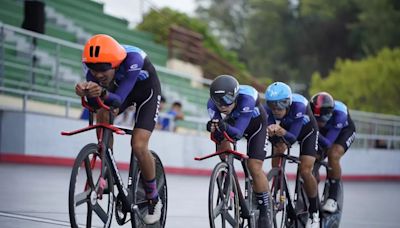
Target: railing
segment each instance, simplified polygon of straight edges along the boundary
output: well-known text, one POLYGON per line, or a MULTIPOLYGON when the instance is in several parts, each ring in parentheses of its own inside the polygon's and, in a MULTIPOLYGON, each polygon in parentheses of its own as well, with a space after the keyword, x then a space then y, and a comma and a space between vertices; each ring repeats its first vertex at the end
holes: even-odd
MULTIPOLYGON (((83 46, 52 37, 32 32, 12 26, 7 25, 0 23, 0 92, 17 95, 23 98, 23 111, 26 111, 26 105, 28 100, 34 97, 49 99, 56 101, 58 103, 64 103, 65 109, 65 116, 70 118, 70 110, 72 105, 79 106, 79 100, 71 97, 63 96, 60 92, 59 88, 61 83, 66 80, 61 78, 59 68, 65 63, 72 64, 71 60, 61 58, 59 51, 62 48, 68 48, 76 50, 81 50, 83 46), (32 63, 26 64, 19 64, 8 61, 6 61, 4 53, 6 48, 11 49, 5 42, 5 34, 7 30, 25 37, 27 41, 31 42, 35 39, 54 43, 56 47, 54 56, 55 64, 50 70, 34 68, 32 63), (19 84, 23 83, 27 84, 24 90, 18 90, 2 87, 4 85, 5 73, 4 68, 5 66, 28 71, 31 78, 25 81, 15 81, 14 83, 19 84), (43 74, 53 78, 43 89, 44 93, 39 90, 35 91, 34 74, 43 74), (55 89, 55 94, 50 94, 45 92, 52 89, 55 89)), ((395 148, 400 148, 400 117, 396 116, 368 113, 352 110, 350 110, 352 117, 356 124, 357 132, 357 138, 354 146, 366 148, 370 147, 395 148)), ((211 80, 193 78, 189 75, 174 71, 161 66, 156 66, 157 71, 174 75, 174 77, 193 80, 206 86, 210 85, 211 80)), ((206 117, 193 117, 187 116, 185 119, 186 123, 190 123, 191 129, 198 132, 199 134, 203 134, 206 117)), ((32 55, 32 49, 22 50, 20 48, 16 51, 25 53, 27 55, 32 55)), ((81 65, 78 59, 76 64, 81 65)), ((31 56, 28 59, 35 59, 31 56)), ((73 88, 71 94, 73 97, 73 88)))

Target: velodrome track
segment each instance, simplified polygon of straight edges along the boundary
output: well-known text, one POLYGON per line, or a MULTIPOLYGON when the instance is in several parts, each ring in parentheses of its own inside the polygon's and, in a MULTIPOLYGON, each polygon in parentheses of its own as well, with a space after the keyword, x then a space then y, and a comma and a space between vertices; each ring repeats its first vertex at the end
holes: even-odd
MULTIPOLYGON (((33 228, 70 227, 69 222, 67 200, 69 180, 71 168, 67 167, 0 163, 0 228, 15 228, 28 227, 33 228)), ((348 228, 360 227, 369 228, 391 228, 400 227, 400 216, 399 212, 400 198, 400 182, 345 182, 345 203, 341 227, 348 228)), ((167 228, 204 228, 209 227, 207 213, 207 197, 209 177, 199 176, 167 175, 169 198, 167 228)), ((111 227, 119 227, 114 219, 111 227)), ((122 170, 124 180, 126 180, 127 172, 122 170)), ((131 227, 127 223, 124 227, 131 227)))

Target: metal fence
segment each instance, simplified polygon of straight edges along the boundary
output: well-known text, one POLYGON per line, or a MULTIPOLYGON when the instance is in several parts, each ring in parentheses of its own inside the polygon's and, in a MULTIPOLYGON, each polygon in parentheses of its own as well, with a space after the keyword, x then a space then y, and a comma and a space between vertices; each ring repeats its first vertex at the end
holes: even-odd
MULTIPOLYGON (((80 57, 78 56, 76 61, 63 57, 62 53, 67 49, 71 49, 80 52, 83 46, 52 37, 32 32, 12 26, 7 25, 0 23, 0 93, 16 96, 23 100, 23 105, 22 110, 27 112, 26 104, 28 100, 40 98, 65 107, 65 111, 64 116, 69 117, 71 107, 80 108, 80 100, 73 98, 73 91, 70 86, 75 82, 83 79, 81 72, 68 71, 62 67, 67 66, 73 69, 80 68, 80 57), (52 44, 51 51, 38 50, 33 43, 38 41, 52 44), (5 69, 15 69, 15 73, 22 72, 19 80, 17 75, 14 79, 10 79, 5 75, 10 73, 5 69), (26 61, 16 61, 6 58, 6 52, 14 52, 16 58, 24 59, 26 61), (45 79, 42 85, 36 83, 40 78, 36 77, 40 75, 45 79), (34 63, 38 58, 46 59, 47 63, 34 63), (76 73, 76 76, 70 76, 67 72, 76 73)), ((357 136, 353 147, 369 148, 373 147, 387 149, 400 149, 400 117, 396 116, 368 113, 352 110, 350 110, 352 118, 355 122, 357 130, 357 136)), ((192 116, 186 116, 185 120, 177 122, 176 126, 189 129, 196 134, 204 134, 206 117, 192 116)), ((157 70, 164 73, 183 80, 193 80, 200 84, 207 86, 212 81, 205 79, 199 79, 193 78, 189 75, 174 71, 161 66, 156 66, 157 70)))

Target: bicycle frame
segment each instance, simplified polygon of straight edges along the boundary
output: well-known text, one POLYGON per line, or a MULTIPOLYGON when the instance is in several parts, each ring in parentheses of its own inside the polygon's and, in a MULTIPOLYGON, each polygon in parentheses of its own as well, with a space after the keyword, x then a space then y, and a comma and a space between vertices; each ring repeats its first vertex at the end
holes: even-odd
MULTIPOLYGON (((239 203, 241 210, 240 216, 246 219, 250 219, 253 215, 250 207, 252 200, 252 178, 248 169, 247 162, 248 156, 242 153, 238 152, 236 146, 236 142, 228 136, 226 132, 224 132, 224 136, 226 140, 233 144, 233 150, 225 150, 217 151, 213 153, 202 157, 195 157, 194 159, 199 161, 207 159, 215 156, 226 155, 226 157, 221 161, 224 162, 228 165, 228 175, 234 177, 236 181, 239 199, 239 203), (234 165, 234 161, 235 159, 240 161, 244 172, 245 180, 245 191, 243 196, 242 190, 238 181, 238 176, 235 170, 234 165)), ((217 147, 217 142, 211 133, 211 140, 215 142, 217 147)), ((228 177, 228 186, 232 186, 230 184, 231 179, 228 177)), ((227 198, 224 200, 228 200, 227 198)))
MULTIPOLYGON (((132 175, 137 164, 133 153, 131 154, 129 170, 128 185, 129 186, 125 187, 109 144, 113 133, 120 134, 118 135, 132 134, 132 130, 116 127, 112 125, 114 117, 112 113, 112 108, 106 106, 99 97, 96 100, 99 106, 109 111, 109 124, 101 123, 93 124, 93 117, 94 109, 88 105, 87 101, 82 96, 81 102, 83 107, 87 108, 90 112, 89 119, 89 126, 84 128, 69 132, 61 132, 61 135, 69 136, 95 129, 98 129, 97 137, 98 141, 99 153, 101 157, 101 173, 99 180, 100 185, 97 194, 101 199, 105 185, 105 179, 104 179, 106 171, 105 164, 107 161, 111 169, 111 173, 113 177, 113 181, 117 186, 119 193, 122 193, 121 198, 125 209, 130 211, 138 213, 138 205, 133 205, 132 186, 133 179, 132 175)), ((96 163, 96 157, 94 156, 91 162, 90 161, 92 170, 96 163)), ((131 213, 133 220, 135 213, 131 213)))
MULTIPOLYGON (((264 159, 280 158, 278 167, 272 168, 268 175, 268 179, 271 180, 272 178, 271 189, 271 193, 278 202, 274 202, 276 212, 283 211, 286 209, 286 213, 291 222, 296 223, 297 228, 299 222, 306 224, 300 219, 301 217, 302 211, 299 211, 298 204, 299 200, 303 200, 303 201, 308 199, 305 194, 305 192, 301 190, 302 184, 302 180, 299 174, 299 169, 297 169, 296 176, 295 189, 293 199, 289 191, 286 173, 286 163, 294 163, 299 164, 301 163, 299 157, 294 156, 290 155, 291 145, 287 141, 283 139, 283 141, 287 147, 287 152, 282 154, 273 154, 270 156, 268 156, 264 159), (277 194, 278 192, 278 198, 275 198, 276 195, 273 190, 275 187, 277 180, 279 184, 277 194)), ((307 204, 307 201, 302 203, 307 204)))

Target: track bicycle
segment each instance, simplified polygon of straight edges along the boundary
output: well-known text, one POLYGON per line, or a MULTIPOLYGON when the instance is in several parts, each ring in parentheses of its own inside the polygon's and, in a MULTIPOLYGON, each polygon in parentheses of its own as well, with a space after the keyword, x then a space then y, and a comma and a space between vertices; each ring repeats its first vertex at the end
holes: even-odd
POLYGON ((147 211, 148 201, 146 197, 138 162, 133 153, 131 155, 129 170, 129 174, 127 188, 124 184, 113 155, 114 151, 110 147, 110 141, 113 133, 120 135, 132 134, 132 130, 122 128, 112 125, 114 115, 112 114, 113 108, 105 105, 100 98, 96 99, 98 105, 109 112, 109 123, 101 123, 93 124, 93 114, 95 111, 87 102, 83 96, 81 100, 83 106, 90 111, 88 127, 69 132, 61 132, 62 135, 70 136, 91 130, 97 129, 97 143, 91 143, 83 147, 77 156, 72 169, 69 188, 69 215, 71 227, 102 227, 106 228, 110 227, 113 215, 114 207, 116 220, 119 225, 123 225, 130 221, 133 228, 150 227, 164 227, 166 222, 167 208, 167 184, 164 169, 161 160, 155 152, 151 151, 155 161, 157 188, 160 198, 163 204, 160 221, 152 225, 144 225, 143 218, 147 211))
POLYGON ((300 160, 297 156, 290 155, 291 146, 288 142, 284 141, 287 146, 287 150, 286 154, 272 154, 271 156, 267 156, 265 159, 280 158, 278 167, 274 167, 269 171, 267 176, 269 181, 271 184, 271 194, 274 208, 273 225, 275 228, 280 227, 305 227, 308 217, 308 211, 306 206, 308 201, 307 196, 303 187, 303 181, 300 177, 299 173, 299 169, 297 169, 295 188, 293 195, 289 186, 286 171, 286 164, 291 163, 300 164, 300 160))
MULTIPOLYGON (((232 149, 217 151, 211 154, 201 157, 196 157, 195 160, 201 161, 216 156, 220 156, 221 160, 214 168, 210 179, 208 199, 208 209, 210 228, 228 227, 241 228, 247 227, 252 228, 256 228, 258 219, 259 212, 252 186, 253 180, 250 174, 247 164, 248 155, 236 151, 236 141, 230 138, 225 131, 223 134, 226 140, 230 142, 233 146, 233 151, 232 149), (244 193, 242 190, 234 164, 235 159, 241 162, 244 174, 244 193)), ((217 141, 213 138, 213 134, 211 134, 211 138, 215 143, 217 148, 217 141)))
MULTIPOLYGON (((343 185, 340 181, 337 195, 337 199, 338 207, 337 211, 333 213, 323 211, 320 206, 320 215, 321 227, 328 228, 338 228, 340 224, 343 207, 344 196, 343 195, 343 185)), ((317 159, 313 169, 313 175, 316 177, 318 185, 320 182, 320 175, 319 171, 322 166, 326 169, 326 175, 330 169, 331 169, 326 161, 323 161, 326 159, 327 155, 325 151, 319 150, 317 159)), ((329 192, 330 184, 327 176, 324 182, 323 193, 321 199, 320 205, 323 205, 324 205, 329 196, 329 192)))

